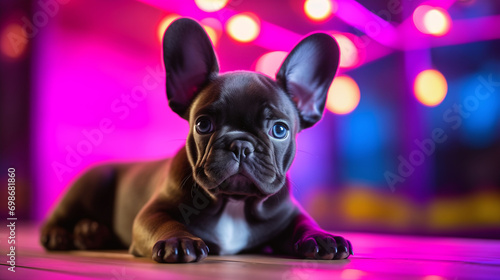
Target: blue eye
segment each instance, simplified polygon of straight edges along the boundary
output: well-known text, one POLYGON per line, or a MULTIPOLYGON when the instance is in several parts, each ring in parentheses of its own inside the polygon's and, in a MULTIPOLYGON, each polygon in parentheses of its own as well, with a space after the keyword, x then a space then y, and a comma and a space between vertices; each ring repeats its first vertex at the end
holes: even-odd
POLYGON ((271 130, 270 133, 271 136, 277 139, 285 139, 288 135, 288 127, 283 123, 279 122, 275 124, 274 125, 271 130))
POLYGON ((213 132, 214 128, 210 118, 209 118, 205 116, 200 116, 196 121, 195 125, 196 131, 200 134, 207 134, 213 132))

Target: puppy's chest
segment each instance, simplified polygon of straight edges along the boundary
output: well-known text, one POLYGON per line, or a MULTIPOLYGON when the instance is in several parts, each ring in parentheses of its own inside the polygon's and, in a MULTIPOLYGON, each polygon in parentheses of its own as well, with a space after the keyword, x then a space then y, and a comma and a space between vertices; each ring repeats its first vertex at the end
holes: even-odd
POLYGON ((211 241, 217 244, 220 248, 219 254, 224 255, 235 254, 248 247, 250 240, 251 229, 245 217, 245 204, 243 201, 229 200, 218 220, 214 221, 214 227, 211 229, 212 233, 210 237, 207 236, 207 239, 211 239, 211 241))

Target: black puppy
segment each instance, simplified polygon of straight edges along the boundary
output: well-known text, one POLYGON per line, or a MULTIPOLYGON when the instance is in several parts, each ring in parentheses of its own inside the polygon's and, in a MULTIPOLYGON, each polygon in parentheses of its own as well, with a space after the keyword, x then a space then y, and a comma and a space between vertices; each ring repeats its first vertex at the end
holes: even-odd
POLYGON ((50 250, 117 248, 127 246, 133 255, 151 257, 158 262, 189 262, 203 260, 209 254, 232 254, 270 246, 275 253, 315 259, 346 259, 353 251, 349 241, 323 231, 292 199, 286 173, 293 160, 296 146, 295 139, 298 132, 315 124, 322 116, 328 89, 335 75, 339 61, 339 47, 330 35, 318 33, 306 37, 289 54, 278 72, 275 80, 257 73, 240 71, 219 75, 218 63, 212 44, 201 26, 191 19, 179 19, 171 24, 165 34, 163 43, 164 59, 167 76, 167 95, 171 109, 189 122, 191 127, 185 146, 173 158, 159 161, 128 164, 101 165, 88 171, 74 183, 42 228, 41 243, 50 250))

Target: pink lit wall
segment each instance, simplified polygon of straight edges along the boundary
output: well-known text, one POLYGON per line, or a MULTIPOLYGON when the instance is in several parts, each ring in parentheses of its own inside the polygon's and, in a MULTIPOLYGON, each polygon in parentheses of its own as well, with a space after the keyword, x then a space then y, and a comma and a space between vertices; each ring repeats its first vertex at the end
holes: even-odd
MULTIPOLYGON (((161 61, 161 47, 155 36, 155 24, 160 12, 139 3, 129 2, 117 8, 117 12, 128 12, 127 16, 143 20, 139 23, 131 23, 123 16, 113 19, 92 12, 88 7, 92 7, 91 3, 69 3, 48 25, 43 28, 37 38, 38 46, 35 55, 37 76, 33 103, 36 107, 34 117, 36 162, 37 182, 41 187, 37 190, 38 206, 35 214, 38 219, 42 218, 67 185, 83 170, 98 162, 107 161, 144 160, 172 155, 183 143, 188 129, 187 123, 169 110, 166 98, 164 70, 161 61), (142 36, 139 41, 135 37, 141 31, 151 36, 142 36)), ((105 10, 107 5, 94 3, 105 10)))

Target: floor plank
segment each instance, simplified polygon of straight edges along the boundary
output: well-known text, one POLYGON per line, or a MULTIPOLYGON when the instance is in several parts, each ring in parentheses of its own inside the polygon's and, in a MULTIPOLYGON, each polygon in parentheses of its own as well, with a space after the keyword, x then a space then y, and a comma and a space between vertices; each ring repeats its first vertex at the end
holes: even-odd
POLYGON ((248 279, 255 280, 276 279, 297 280, 320 279, 408 279, 431 280, 451 279, 455 280, 470 279, 500 279, 500 240, 482 240, 470 239, 419 237, 356 233, 342 233, 353 243, 355 255, 347 260, 337 261, 318 261, 258 255, 210 256, 202 262, 190 264, 158 264, 146 258, 136 258, 123 251, 89 251, 45 252, 38 243, 38 227, 29 224, 21 225, 16 230, 16 273, 8 271, 6 238, 8 233, 6 229, 0 230, 3 260, 0 267, 0 279, 105 279, 122 280, 145 279, 184 279, 188 280, 205 279, 248 279))

